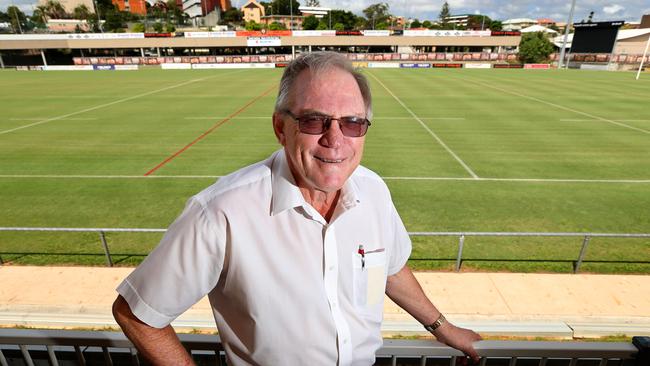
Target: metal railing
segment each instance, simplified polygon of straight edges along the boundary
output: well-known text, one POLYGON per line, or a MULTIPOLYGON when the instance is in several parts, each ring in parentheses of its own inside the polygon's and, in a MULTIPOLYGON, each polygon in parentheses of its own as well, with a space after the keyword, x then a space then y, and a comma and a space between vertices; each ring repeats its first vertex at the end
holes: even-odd
MULTIPOLYGON (((414 237, 421 236, 454 236, 459 238, 457 255, 455 261, 455 271, 460 271, 462 263, 464 246, 466 237, 575 237, 582 238, 582 244, 580 252, 574 263, 574 273, 578 273, 584 259, 589 243, 592 238, 650 238, 650 233, 586 233, 564 232, 409 232, 409 235, 414 237)), ((167 229, 137 228, 57 228, 35 227, 0 227, 0 231, 62 232, 97 232, 104 251, 107 266, 113 266, 113 262, 105 234, 118 232, 151 233, 164 233, 167 229)), ((4 263, 0 255, 0 265, 4 263)))
MULTIPOLYGON (((96 364, 112 365, 119 364, 139 365, 143 362, 131 342, 120 332, 44 330, 2 329, 0 333, 0 366, 23 364, 30 366, 39 363, 47 362, 55 366, 73 364, 77 365, 96 364)), ((580 365, 583 361, 593 365, 595 360, 599 366, 617 365, 634 366, 647 366, 650 362, 650 337, 634 337, 632 342, 557 342, 535 341, 480 341, 475 343, 475 347, 481 358, 481 366, 497 364, 503 365, 505 360, 509 366, 516 366, 519 361, 527 365, 531 365, 531 360, 542 366, 553 360, 568 360, 571 366, 580 365)), ((382 348, 376 353, 378 365, 418 364, 422 366, 447 364, 454 366, 458 357, 463 357, 462 353, 439 342, 427 340, 398 340, 386 339, 382 348)), ((218 336, 210 335, 180 334, 179 339, 198 364, 225 365, 226 361, 223 347, 218 336)))

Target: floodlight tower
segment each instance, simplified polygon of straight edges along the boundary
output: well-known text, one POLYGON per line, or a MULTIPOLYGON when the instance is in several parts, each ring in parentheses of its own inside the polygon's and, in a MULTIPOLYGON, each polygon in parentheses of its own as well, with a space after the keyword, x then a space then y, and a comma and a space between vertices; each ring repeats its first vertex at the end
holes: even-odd
MULTIPOLYGON (((575 6, 576 0, 573 0, 572 3, 571 8, 566 26, 565 27, 564 37, 558 65, 558 69, 562 69, 564 60, 566 50, 566 46, 568 37, 569 27, 572 22, 575 6)), ((568 65, 568 60, 567 62, 567 67, 568 65)))

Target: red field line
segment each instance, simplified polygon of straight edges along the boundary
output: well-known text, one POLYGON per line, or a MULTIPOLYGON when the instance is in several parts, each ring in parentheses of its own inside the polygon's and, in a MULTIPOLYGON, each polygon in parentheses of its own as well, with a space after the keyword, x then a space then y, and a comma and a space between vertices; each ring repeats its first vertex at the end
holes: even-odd
POLYGON ((143 175, 148 176, 152 174, 169 162, 184 152, 192 146, 201 140, 216 129, 230 120, 245 110, 260 99, 267 95, 267 94, 277 86, 274 85, 268 89, 258 96, 251 100, 246 104, 217 123, 209 129, 185 146, 170 156, 143 175))

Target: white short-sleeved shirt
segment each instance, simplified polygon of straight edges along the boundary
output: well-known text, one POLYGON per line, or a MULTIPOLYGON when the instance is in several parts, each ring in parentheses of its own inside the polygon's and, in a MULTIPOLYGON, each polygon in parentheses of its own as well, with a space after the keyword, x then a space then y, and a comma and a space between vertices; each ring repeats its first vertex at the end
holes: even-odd
POLYGON ((403 268, 411 252, 410 239, 395 209, 386 185, 376 174, 359 166, 343 187, 335 213, 329 223, 304 200, 289 170, 284 151, 280 150, 267 159, 222 178, 216 183, 190 199, 183 212, 170 227, 159 245, 116 289, 125 298, 134 314, 149 326, 164 327, 207 294, 228 359, 234 365, 256 364, 277 365, 367 365, 374 363, 376 350, 383 344, 380 331, 386 278, 403 268), (363 258, 359 253, 360 245, 365 251, 363 258))

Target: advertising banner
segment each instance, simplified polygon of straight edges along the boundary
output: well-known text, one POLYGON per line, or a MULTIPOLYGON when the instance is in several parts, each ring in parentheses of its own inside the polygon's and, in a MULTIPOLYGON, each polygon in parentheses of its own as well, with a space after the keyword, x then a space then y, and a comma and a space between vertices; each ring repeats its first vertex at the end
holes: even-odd
POLYGON ((291 32, 294 37, 322 36, 335 36, 337 31, 333 30, 295 30, 291 32))
POLYGON ((263 37, 267 36, 272 37, 291 36, 293 31, 287 30, 276 30, 274 31, 262 30, 260 31, 236 31, 236 36, 251 37, 263 37))
POLYGON ((368 62, 364 62, 354 61, 352 63, 353 67, 358 68, 368 68, 368 62))
POLYGON ((161 63, 161 68, 166 70, 181 69, 191 69, 192 65, 189 63, 161 63))
POLYGON ((72 34, 32 34, 10 35, 0 35, 0 40, 12 40, 16 41, 31 40, 54 40, 97 39, 137 39, 144 38, 144 33, 74 33, 72 34))
POLYGON ((400 68, 400 63, 392 62, 369 62, 368 65, 369 68, 400 68))
POLYGON ((116 69, 115 66, 116 65, 92 65, 93 70, 103 71, 114 70, 116 69))
POLYGON ((279 37, 248 37, 247 40, 247 46, 252 47, 268 47, 281 46, 281 38, 279 37))
POLYGON ((468 69, 490 69, 492 66, 492 64, 486 63, 465 63, 464 67, 468 69))
POLYGON ((550 69, 550 64, 524 64, 524 69, 550 69))
POLYGON ((94 69, 92 65, 65 65, 63 66, 43 66, 43 70, 50 71, 91 71, 94 69))
POLYGON ((400 66, 402 68, 430 68, 431 66, 431 64, 427 63, 401 63, 400 66))
POLYGON ((462 68, 463 66, 463 64, 459 63, 433 63, 432 62, 431 67, 436 68, 462 68))
POLYGON ((360 32, 362 32, 363 36, 390 36, 390 31, 388 30, 364 30, 360 32))
POLYGON ((194 69, 239 69, 262 68, 275 68, 275 63, 239 63, 237 64, 233 63, 227 64, 229 63, 214 63, 212 64, 192 64, 191 68, 194 69))
POLYGON ((491 35, 491 31, 473 31, 451 30, 430 30, 426 29, 424 30, 404 30, 403 36, 417 36, 440 37, 460 37, 477 36, 482 37, 491 35))
POLYGON ((223 38, 236 37, 237 35, 235 31, 223 31, 219 32, 185 32, 184 35, 185 38, 223 38))
POLYGON ((521 69, 523 68, 523 64, 495 64, 494 63, 493 68, 498 69, 521 69))
POLYGON ((139 69, 138 65, 115 65, 115 70, 124 71, 132 71, 137 70, 139 69))

